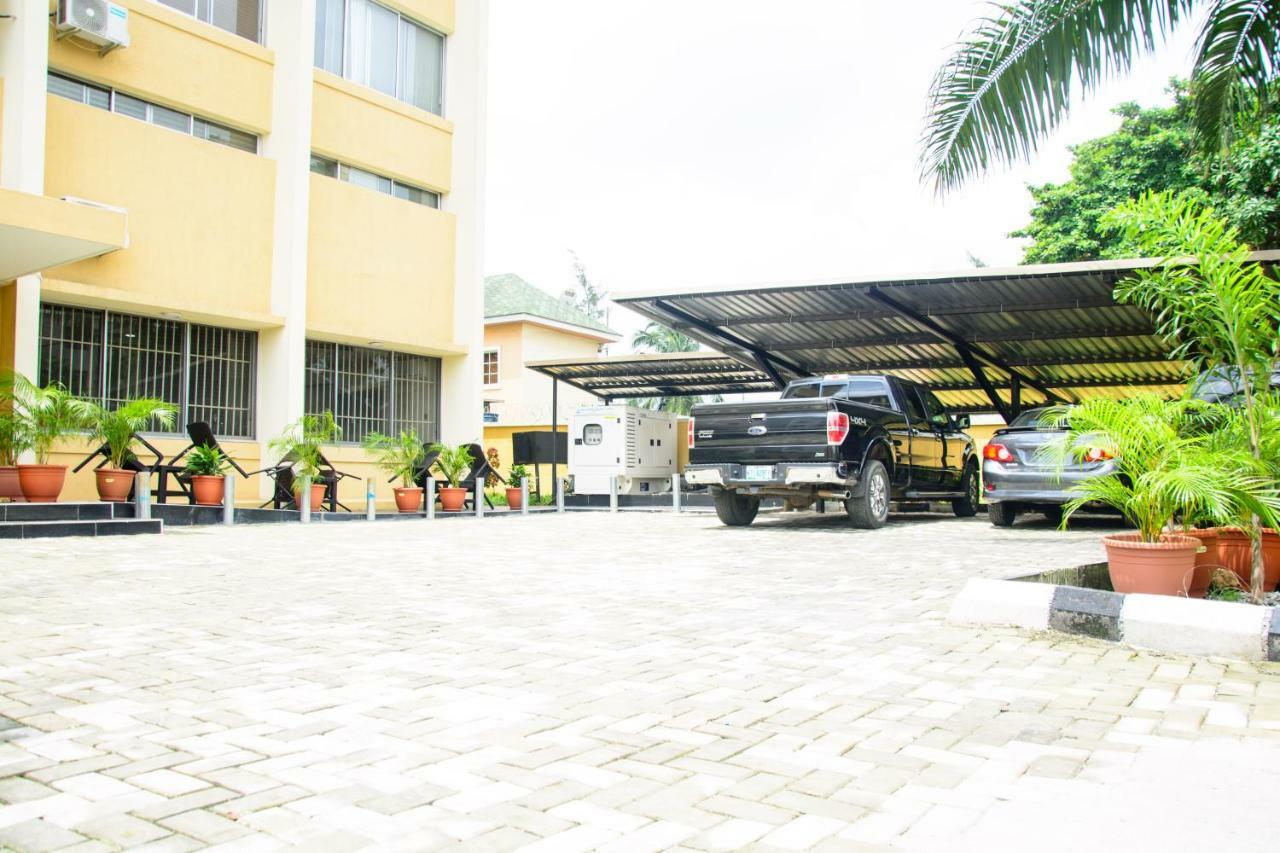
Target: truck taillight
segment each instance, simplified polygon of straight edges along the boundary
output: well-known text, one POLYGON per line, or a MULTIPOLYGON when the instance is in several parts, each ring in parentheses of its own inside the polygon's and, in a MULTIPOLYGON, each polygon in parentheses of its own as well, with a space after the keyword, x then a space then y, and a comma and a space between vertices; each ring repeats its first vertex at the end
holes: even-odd
POLYGON ((838 446, 842 444, 850 431, 850 422, 848 414, 842 412, 828 411, 826 427, 828 444, 838 446))
POLYGON ((688 418, 687 430, 688 428, 687 439, 688 447, 691 449, 695 447, 695 421, 693 417, 688 418))
POLYGON ((1085 460, 1091 462, 1098 462, 1115 458, 1113 454, 1105 449, 1094 447, 1089 449, 1085 456, 1085 460))
POLYGON ((985 445, 983 452, 984 459, 1005 463, 1014 461, 1014 457, 1010 451, 1002 444, 993 442, 985 445))

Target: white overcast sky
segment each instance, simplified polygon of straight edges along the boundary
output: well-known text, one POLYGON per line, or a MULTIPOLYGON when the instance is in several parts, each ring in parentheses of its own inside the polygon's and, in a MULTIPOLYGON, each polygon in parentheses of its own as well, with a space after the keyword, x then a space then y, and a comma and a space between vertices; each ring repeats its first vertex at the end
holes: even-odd
MULTIPOLYGON (((1032 164, 992 175, 939 202, 917 179, 918 143, 929 82, 951 45, 985 4, 956 0, 492 0, 485 272, 515 272, 552 294, 573 285, 569 248, 579 253, 592 278, 614 294, 660 286, 774 282, 967 268, 969 251, 992 266, 1018 263, 1021 241, 1005 236, 1026 222, 1031 201, 1024 185, 1065 178, 1069 145, 1111 131, 1119 124, 1108 109, 1125 100, 1162 103, 1167 79, 1188 71, 1194 33, 1189 31, 1081 104, 1032 164)), ((642 321, 614 306, 609 317, 613 327, 629 335, 642 321)))

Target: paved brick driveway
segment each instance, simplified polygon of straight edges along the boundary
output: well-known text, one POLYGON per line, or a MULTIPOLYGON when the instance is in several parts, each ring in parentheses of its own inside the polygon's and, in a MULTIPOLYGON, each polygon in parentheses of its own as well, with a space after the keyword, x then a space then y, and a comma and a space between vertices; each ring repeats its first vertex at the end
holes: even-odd
POLYGON ((172 531, 164 537, 0 545, 0 848, 45 849, 364 849, 575 850, 856 848, 884 844, 917 849, 1068 846, 1124 830, 1191 843, 1207 825, 1220 849, 1262 848, 1274 829, 1280 723, 1280 668, 1137 653, 1084 639, 948 626, 942 618, 964 578, 1097 560, 1097 529, 1063 534, 1040 525, 997 532, 984 522, 919 516, 870 534, 848 531, 836 516, 775 516, 734 531, 703 515, 571 514, 522 519, 172 531), (1131 803, 1152 799, 1145 821, 1113 809, 1122 790, 1131 803), (1065 811, 1082 827, 1076 835, 1050 824, 1065 811))

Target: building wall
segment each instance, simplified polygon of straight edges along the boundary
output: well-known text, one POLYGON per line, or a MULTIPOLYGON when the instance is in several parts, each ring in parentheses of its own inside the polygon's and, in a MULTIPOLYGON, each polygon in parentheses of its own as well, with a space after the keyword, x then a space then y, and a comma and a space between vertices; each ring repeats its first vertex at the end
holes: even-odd
MULTIPOLYGON (((54 38, 52 26, 27 14, 0 24, 0 187, 127 208, 128 248, 0 285, 0 365, 36 372, 38 305, 44 300, 258 331, 256 438, 223 442, 248 471, 271 461, 266 442, 302 413, 304 340, 328 340, 441 357, 441 436, 448 441, 474 441, 482 435, 478 352, 482 337, 482 221, 487 0, 380 0, 447 35, 444 118, 313 68, 314 0, 264 2, 266 43, 259 45, 148 0, 118 0, 130 10, 131 46, 105 55, 54 38), (46 93, 46 68, 260 136, 257 156, 46 93), (311 152, 443 194, 439 210, 310 173, 311 152)), ((334 465, 357 476, 342 486, 343 501, 363 507, 366 477, 376 479, 379 500, 391 500, 390 487, 355 445, 325 449, 334 465)), ((71 478, 65 497, 94 497, 93 477, 88 470, 71 478)), ((264 477, 237 493, 243 504, 270 493, 264 477)), ((81 441, 68 441, 58 461, 79 461, 85 450, 81 441)), ((179 436, 150 439, 168 454, 186 446, 179 436)), ((9 12, 15 0, 0 0, 0 11, 9 12)))
MULTIPOLYGON (((561 358, 592 357, 598 354, 602 339, 526 322, 514 322, 485 326, 485 349, 499 348, 499 386, 484 387, 484 399, 499 401, 491 407, 499 414, 499 425, 524 426, 551 425, 551 379, 524 366, 526 362, 561 358)), ((598 404, 597 397, 560 382, 557 397, 559 422, 564 424, 579 406, 598 404)))

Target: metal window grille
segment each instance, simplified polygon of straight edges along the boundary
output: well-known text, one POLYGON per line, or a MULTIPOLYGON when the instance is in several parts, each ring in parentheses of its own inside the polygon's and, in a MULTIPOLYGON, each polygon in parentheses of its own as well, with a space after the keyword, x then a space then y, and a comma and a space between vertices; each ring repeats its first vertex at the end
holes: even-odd
POLYGON ((187 386, 187 422, 208 422, 216 435, 251 437, 254 433, 254 422, 256 333, 201 325, 190 325, 189 330, 189 370, 187 386))
POLYGON ((141 397, 156 397, 180 406, 179 431, 192 421, 206 421, 217 435, 241 438, 254 437, 257 333, 46 303, 41 306, 40 355, 40 383, 59 382, 78 396, 110 406, 141 397))
POLYGON ((41 317, 39 362, 40 384, 45 385, 56 382, 62 385, 73 394, 90 399, 100 399, 102 391, 102 348, 104 315, 102 311, 45 304, 41 306, 41 317))
POLYGON ((439 436, 440 383, 441 361, 436 358, 309 340, 306 345, 306 365, 304 387, 306 413, 318 415, 331 410, 341 430, 343 442, 359 442, 370 432, 393 434, 411 428, 425 441, 436 441, 439 436))
POLYGON ((261 42, 262 32, 261 0, 158 0, 162 4, 220 28, 256 42, 261 42))

